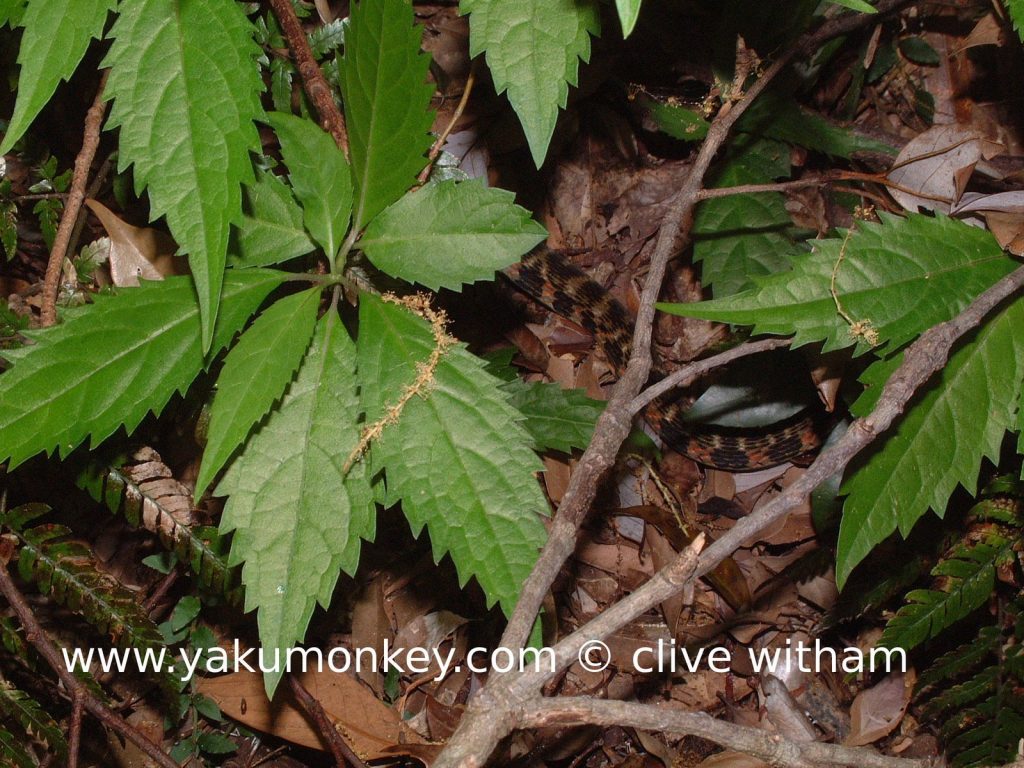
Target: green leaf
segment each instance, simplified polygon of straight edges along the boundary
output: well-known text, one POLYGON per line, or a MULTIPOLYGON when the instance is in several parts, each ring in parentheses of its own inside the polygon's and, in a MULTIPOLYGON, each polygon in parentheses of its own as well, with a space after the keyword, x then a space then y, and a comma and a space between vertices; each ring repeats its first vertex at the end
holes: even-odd
POLYGON ((579 60, 590 61, 590 35, 600 35, 600 15, 598 5, 590 0, 461 0, 459 13, 470 14, 470 55, 474 57, 486 51, 486 60, 498 93, 506 91, 523 127, 536 166, 540 167, 544 160, 555 126, 559 109, 566 105, 569 85, 577 85, 579 60))
POLYGON ((904 38, 899 41, 899 47, 900 51, 906 58, 915 63, 928 66, 934 66, 939 64, 940 60, 938 52, 922 37, 913 36, 904 38))
POLYGON ((120 4, 120 15, 110 34, 115 40, 102 66, 111 68, 105 96, 115 100, 107 128, 120 127, 119 171, 133 164, 136 192, 148 187, 152 218, 165 214, 171 233, 189 259, 202 313, 202 350, 209 349, 221 294, 230 226, 241 214, 241 183, 254 180, 249 154, 262 147, 253 121, 263 116, 259 98, 264 86, 256 62, 261 50, 252 40, 253 28, 238 4, 227 0, 126 0, 120 4))
POLYGON ((351 171, 343 153, 337 146, 332 137, 309 120, 278 112, 267 116, 279 139, 283 158, 290 172, 289 177, 295 193, 302 205, 306 228, 324 250, 332 264, 348 229, 352 205, 352 188, 351 171))
POLYGON ((1004 5, 1008 12, 1014 28, 1017 32, 1019 37, 1024 41, 1024 0, 1004 0, 1004 5))
POLYGON ((855 11, 872 14, 877 13, 878 10, 864 0, 827 0, 832 4, 848 8, 855 11))
POLYGON ((533 447, 538 450, 554 450, 568 453, 573 449, 584 449, 589 445, 597 419, 607 403, 587 397, 582 390, 561 388, 558 384, 540 382, 526 383, 517 379, 503 384, 500 389, 508 393, 511 405, 523 414, 523 426, 533 439, 533 447))
MULTIPOLYGON (((877 544, 898 528, 905 538, 915 523, 930 508, 942 516, 949 497, 959 483, 973 494, 982 457, 996 461, 1005 431, 1015 426, 1016 404, 1006 393, 1016 391, 1024 377, 1024 338, 1018 333, 1024 322, 1024 302, 1017 300, 987 322, 971 341, 954 352, 935 384, 917 398, 881 446, 862 462, 845 483, 842 492, 848 494, 840 528, 836 573, 841 586, 855 565, 877 544)), ((875 398, 892 364, 868 367, 862 378, 874 391, 869 397, 875 398)))
POLYGON ((620 21, 624 38, 628 38, 634 28, 639 15, 642 0, 616 0, 616 7, 620 21))
POLYGON ((738 132, 760 135, 841 158, 850 158, 855 152, 871 152, 896 156, 898 150, 894 145, 857 134, 848 127, 828 120, 816 112, 803 108, 793 98, 770 92, 757 99, 745 113, 736 126, 738 132))
MULTIPOLYGON (((116 296, 98 295, 93 306, 68 311, 64 323, 44 330, 23 332, 37 343, 17 350, 3 350, 3 356, 16 364, 0 377, 0 458, 9 458, 12 468, 39 452, 57 449, 64 457, 89 436, 93 447, 122 426, 130 433, 148 412, 158 413, 175 392, 183 392, 204 366, 199 309, 190 277, 174 277, 121 291, 116 296)), ((212 347, 215 351, 225 347, 263 299, 287 274, 265 270, 246 270, 231 274, 225 282, 222 313, 218 321, 212 347)))
POLYGON ((244 193, 247 206, 247 210, 237 225, 237 254, 229 255, 229 265, 242 267, 257 267, 280 263, 313 251, 315 247, 307 234, 303 224, 303 210, 296 202, 290 189, 271 173, 259 171, 254 185, 245 187, 244 193))
POLYGON ((282 393, 301 362, 315 327, 321 292, 318 286, 279 300, 261 314, 228 354, 217 384, 217 392, 211 408, 208 438, 196 484, 195 495, 198 499, 238 447, 244 442, 254 425, 262 419, 282 393))
POLYGON ((988 601, 995 583, 997 564, 1003 564, 1013 556, 1013 542, 989 531, 985 536, 985 540, 968 547, 960 544, 952 557, 939 563, 931 574, 941 580, 941 588, 913 590, 906 595, 905 604, 889 621, 878 643, 884 647, 908 650, 930 639, 939 636, 942 631, 988 601))
POLYGON ((25 739, 23 735, 16 736, 0 725, 0 757, 13 768, 37 768, 37 761, 25 750, 25 739))
POLYGON ((21 20, 24 13, 27 0, 0 0, 0 27, 5 24, 9 25, 12 29, 21 24, 21 20))
MULTIPOLYGON (((244 451, 229 467, 216 492, 229 495, 221 522, 222 532, 235 531, 230 555, 232 565, 244 561, 243 580, 246 586, 246 611, 258 608, 260 638, 264 649, 289 649, 302 640, 316 603, 328 606, 340 569, 353 574, 358 564, 361 538, 372 539, 375 529, 374 508, 364 462, 357 463, 346 476, 342 470, 359 437, 355 350, 336 312, 329 312, 318 324, 313 342, 279 407, 249 440, 244 451)), ((268 695, 272 695, 284 670, 279 669, 264 676, 268 695)))
MULTIPOLYGON (((704 201, 698 207, 694 222, 694 261, 702 262, 702 282, 712 287, 715 297, 728 295, 750 286, 754 277, 778 273, 789 266, 794 245, 787 233, 792 227, 792 220, 785 207, 785 199, 781 194, 769 192, 731 196, 704 201)), ((789 174, 789 151, 784 145, 765 139, 753 141, 748 139, 740 142, 735 152, 715 175, 714 185, 722 187, 754 183, 766 183, 789 174)))
MULTIPOLYGON (((59 83, 70 78, 84 55, 91 40, 101 36, 108 13, 117 6, 117 0, 31 0, 26 9, 20 23, 24 28, 18 59, 20 70, 15 108, 0 146, 0 155, 8 152, 25 132, 43 107, 53 95, 59 83)), ((17 5, 7 11, 8 16, 17 10, 17 5)), ((0 24, 4 18, 0 9, 0 24)))
POLYGON ((67 756, 67 742, 59 726, 37 701, 0 677, 0 714, 14 719, 25 733, 44 743, 59 756, 63 757, 67 756))
POLYGON ((433 117, 429 107, 434 88, 426 82, 430 57, 419 52, 421 32, 414 24, 413 10, 408 0, 364 0, 352 8, 341 72, 356 201, 353 217, 356 227, 360 228, 414 185, 417 175, 426 164, 425 154, 431 143, 429 132, 433 117))
POLYGON ((493 278, 495 272, 516 262, 547 235, 544 228, 531 219, 527 211, 513 203, 514 194, 504 190, 488 188, 475 181, 461 182, 448 181, 431 184, 404 196, 376 217, 358 243, 374 265, 389 275, 421 284, 433 290, 445 287, 458 290, 462 284, 493 278))
POLYGON ((651 100, 646 100, 646 105, 658 129, 672 137, 685 141, 701 141, 706 136, 710 123, 694 109, 675 105, 665 104, 651 100))
POLYGON ((831 290, 834 271, 835 291, 845 313, 855 322, 867 322, 878 335, 878 342, 897 348, 931 326, 957 315, 969 302, 1016 266, 988 232, 947 217, 932 218, 911 213, 905 220, 883 213, 881 224, 861 222, 847 241, 836 239, 814 241, 814 253, 795 257, 792 271, 758 279, 756 288, 721 299, 691 304, 658 305, 664 311, 680 315, 754 326, 755 333, 794 334, 794 346, 825 340, 824 351, 855 345, 858 354, 871 347, 863 337, 852 336, 850 323, 839 314, 831 290))
MULTIPOLYGON (((542 466, 530 448, 531 440, 520 422, 521 417, 479 359, 469 354, 461 344, 444 350, 426 393, 410 398, 394 424, 389 425, 371 448, 374 467, 384 466, 391 500, 399 498, 415 535, 427 525, 436 561, 449 552, 463 584, 474 575, 491 603, 497 601, 509 613, 546 537, 539 515, 548 509, 534 474, 542 466)), ((361 297, 358 353, 363 402, 368 423, 376 423, 418 377, 418 363, 426 363, 436 343, 426 322, 404 309, 365 294, 361 297)))

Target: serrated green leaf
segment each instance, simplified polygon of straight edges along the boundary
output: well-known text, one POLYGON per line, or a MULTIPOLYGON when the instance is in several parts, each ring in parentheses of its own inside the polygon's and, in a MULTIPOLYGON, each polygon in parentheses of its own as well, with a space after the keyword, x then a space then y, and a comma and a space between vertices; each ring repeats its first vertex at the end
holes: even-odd
POLYGON ((343 153, 336 145, 332 137, 309 120, 277 112, 267 116, 279 139, 283 158, 289 170, 289 178, 302 207, 306 228, 324 250, 332 264, 348 229, 352 206, 352 184, 351 171, 343 153))
MULTIPOLYGON (((15 108, 0 146, 0 155, 8 152, 25 132, 39 112, 53 95, 59 83, 70 78, 84 55, 91 40, 101 37, 108 13, 116 7, 118 0, 30 0, 19 23, 24 29, 18 59, 20 70, 15 108)), ((16 4, 7 14, 17 9, 16 4)), ((0 14, 0 25, 4 21, 0 14)))
POLYGON ((514 204, 514 194, 504 190, 484 187, 481 182, 435 182, 404 196, 376 217, 358 243, 373 264, 387 274, 437 290, 442 287, 458 290, 462 284, 494 278, 495 272, 514 263, 547 236, 544 227, 532 220, 526 210, 514 204))
MULTIPOLYGON (((3 350, 2 355, 15 364, 0 377, 0 457, 9 459, 12 468, 39 452, 57 450, 64 457, 89 436, 93 447, 123 425, 130 433, 148 412, 158 413, 175 392, 183 392, 204 366, 199 311, 191 278, 174 277, 118 292, 116 296, 97 296, 93 306, 68 311, 64 323, 44 330, 24 332, 37 343, 17 350, 3 350)), ((247 270, 234 272, 225 282, 222 312, 214 334, 213 350, 223 348, 266 296, 287 274, 268 270, 247 270)))
POLYGON ((1014 28, 1017 32, 1019 37, 1024 41, 1024 0, 1003 0, 1003 3, 1008 12, 1014 28))
POLYGON ((963 547, 949 559, 943 561, 931 572, 934 577, 945 577, 942 588, 913 590, 907 594, 904 605, 888 623, 879 642, 881 646, 909 650, 929 639, 936 637, 947 627, 960 620, 989 599, 995 581, 996 563, 1012 552, 1012 542, 991 534, 986 540, 969 548, 963 547))
POLYGON ((198 499, 238 447, 243 443, 253 427, 262 419, 281 395, 301 362, 314 330, 322 288, 318 286, 279 300, 261 314, 228 354, 217 384, 217 392, 211 408, 208 439, 196 483, 195 495, 198 499))
POLYGON ((303 210, 296 202, 290 189, 272 173, 259 171, 254 185, 245 187, 246 210, 237 225, 237 254, 229 254, 229 265, 243 267, 256 267, 277 264, 313 251, 315 247, 308 235, 303 224, 303 210))
POLYGON ((429 109, 434 87, 426 82, 430 57, 420 53, 421 32, 414 24, 412 7, 408 0, 364 0, 352 8, 341 75, 356 201, 353 216, 356 228, 360 228, 414 185, 417 175, 426 163, 425 154, 431 143, 428 132, 434 115, 429 109))
POLYGON ((37 768, 37 762, 25 751, 24 744, 25 740, 23 736, 17 738, 8 730, 0 726, 0 756, 6 763, 14 768, 37 768))
POLYGON ((847 316, 856 322, 867 322, 878 335, 878 343, 895 349, 935 324, 955 316, 982 291, 1015 268, 1015 262, 1005 254, 989 232, 946 217, 931 218, 913 213, 904 220, 884 213, 880 224, 861 221, 848 241, 836 239, 814 241, 814 253, 795 257, 792 271, 758 279, 756 288, 725 298, 692 304, 659 305, 660 309, 674 314, 753 326, 755 333, 794 335, 793 346, 824 340, 824 351, 856 345, 857 354, 872 348, 864 338, 852 336, 850 323, 838 313, 832 291, 833 271, 835 291, 847 316))
MULTIPOLYGON (((794 244, 787 233, 793 225, 781 194, 771 192, 732 196, 704 201, 698 206, 694 221, 694 261, 702 264, 702 282, 711 287, 716 298, 728 295, 750 286, 754 277, 778 273, 789 266, 794 244)), ((769 140, 751 140, 745 137, 715 174, 714 186, 729 186, 754 183, 767 183, 790 174, 789 151, 783 144, 769 140)))
MULTIPOLYGON (((246 586, 246 611, 257 609, 261 643, 266 649, 295 647, 302 639, 316 603, 328 606, 340 570, 353 574, 358 564, 361 539, 372 539, 375 531, 374 505, 364 463, 360 462, 345 476, 342 469, 359 438, 357 389, 354 346, 335 311, 327 313, 318 324, 314 340, 279 407, 249 440, 244 451, 229 467, 215 493, 229 496, 220 525, 223 532, 234 531, 230 560, 233 565, 244 561, 243 580, 246 586)), ((280 669, 264 676, 268 695, 272 695, 284 670, 280 669)))
POLYGON ((256 60, 262 52, 252 39, 253 28, 238 5, 230 0, 124 0, 110 35, 115 40, 102 66, 111 67, 105 97, 115 99, 107 127, 120 127, 119 171, 133 165, 136 193, 147 187, 153 219, 164 214, 172 234, 188 258, 202 313, 202 350, 209 349, 221 294, 230 226, 241 214, 241 184, 254 180, 249 152, 259 152, 261 145, 254 121, 263 117, 260 96, 263 86, 256 60))
MULTIPOLYGON (((1016 389, 1024 378, 1024 340, 1018 332, 1024 322, 1024 302, 1018 300, 986 322, 974 338, 953 354, 934 385, 916 399, 883 444, 857 467, 841 489, 847 495, 840 529, 836 573, 841 586, 855 565, 876 545, 898 528, 905 538, 917 520, 930 508, 941 516, 950 495, 959 483, 973 494, 983 456, 996 461, 1004 433, 1015 424, 1015 401, 1005 394, 1016 389)), ((881 388, 880 373, 886 373, 889 366, 869 367, 862 378, 876 391, 881 388)))
POLYGON ((59 756, 64 757, 67 753, 67 743, 60 728, 50 715, 43 709, 41 705, 25 692, 16 688, 0 677, 0 714, 14 719, 25 732, 44 743, 59 756))
POLYGON ((565 107, 568 96, 568 85, 577 85, 579 61, 588 62, 590 55, 590 35, 600 35, 600 16, 597 4, 589 0, 460 0, 460 14, 470 13, 470 56, 486 53, 486 61, 498 93, 507 91, 509 100, 523 127, 535 164, 539 168, 543 162, 555 127, 559 109, 565 107))
POLYGON ((27 0, 0 0, 0 27, 5 24, 9 25, 12 29, 20 25, 24 12, 27 0))
POLYGON ((562 389, 559 385, 541 382, 526 383, 517 379, 502 384, 501 389, 509 394, 510 404, 524 416, 522 424, 533 439, 533 447, 538 450, 554 450, 568 453, 573 449, 584 449, 589 445, 597 419, 604 409, 606 402, 589 398, 581 389, 562 389))
MULTIPOLYGON (((490 603, 498 602, 509 613, 546 537, 539 515, 548 509, 534 474, 542 468, 530 447, 531 439, 520 423, 521 417, 498 387, 500 382, 485 371, 483 362, 468 353, 461 344, 446 348, 425 394, 410 398, 398 418, 371 447, 374 467, 384 466, 390 496, 402 499, 402 507, 415 534, 428 527, 436 561, 449 552, 463 583, 475 575, 490 603)), ((418 377, 417 363, 427 362, 434 347, 434 338, 426 322, 402 308, 365 294, 361 297, 358 354, 362 397, 368 423, 375 423, 418 377)))
POLYGON ((634 28, 639 15, 641 4, 641 0, 616 0, 616 7, 623 33, 623 38, 628 38, 634 28))

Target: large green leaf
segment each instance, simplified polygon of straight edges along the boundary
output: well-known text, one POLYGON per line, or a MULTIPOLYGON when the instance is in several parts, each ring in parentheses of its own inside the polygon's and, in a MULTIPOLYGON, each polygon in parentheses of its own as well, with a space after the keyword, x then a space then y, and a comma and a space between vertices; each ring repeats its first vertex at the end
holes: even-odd
POLYGON ((590 35, 600 34, 600 17, 598 5, 592 0, 461 0, 460 13, 470 13, 470 56, 476 56, 484 52, 495 86, 499 93, 507 91, 509 100, 519 117, 537 167, 543 163, 554 130, 559 108, 566 106, 569 85, 577 85, 579 60, 588 62, 590 54, 590 35))
POLYGON ((311 252, 315 247, 303 226, 303 210, 296 202, 290 189, 270 172, 257 172, 256 182, 245 188, 246 211, 237 225, 236 253, 229 256, 229 264, 244 267, 264 266, 280 263, 311 252))
MULTIPOLYGON (((346 460, 359 439, 355 350, 336 312, 330 312, 319 322, 312 344, 280 406, 248 441, 244 452, 230 465, 216 493, 229 496, 221 522, 221 531, 234 531, 230 563, 245 562, 242 575, 246 588, 246 610, 257 609, 262 647, 288 649, 302 641, 316 602, 328 606, 340 569, 353 574, 358 564, 361 538, 372 539, 375 530, 374 507, 364 462, 357 463, 346 476, 343 472, 346 460)), ((279 669, 264 676, 268 695, 272 695, 283 671, 279 669)))
POLYGON ((568 452, 575 448, 584 449, 589 445, 597 419, 607 404, 603 401, 592 399, 579 389, 563 389, 557 384, 541 382, 526 383, 516 379, 505 383, 500 387, 510 395, 510 403, 524 416, 523 425, 533 439, 535 449, 568 452))
POLYGON ((428 110, 434 87, 426 82, 430 57, 419 52, 421 33, 414 25, 412 7, 408 0, 364 0, 352 8, 341 71, 356 201, 353 216, 356 227, 361 228, 378 213, 397 199, 414 184, 418 173, 426 164, 425 154, 431 143, 428 132, 434 115, 428 110))
MULTIPOLYGON (((174 393, 184 391, 203 367, 200 316, 193 281, 187 277, 173 277, 160 282, 147 282, 138 288, 123 289, 115 296, 96 296, 95 305, 69 311, 63 324, 42 330, 25 332, 36 344, 1 353, 16 364, 0 377, 0 460, 9 458, 11 468, 40 452, 57 450, 65 457, 88 436, 94 446, 122 426, 131 432, 148 412, 158 413, 174 393)), ((246 270, 232 273, 225 282, 223 303, 212 346, 215 351, 224 347, 267 295, 287 274, 268 270, 246 270)))
POLYGON ((0 0, 0 26, 6 24, 13 28, 20 25, 27 0, 0 0))
POLYGON ((279 139, 283 158, 290 172, 289 178, 302 207, 306 228, 323 249, 332 263, 347 232, 352 208, 352 186, 351 171, 343 153, 337 146, 332 137, 309 120, 278 112, 269 114, 268 119, 279 139))
MULTIPOLYGON (((983 456, 996 461, 1004 434, 1016 424, 1016 400, 1007 394, 1018 390, 1024 378, 1024 337, 1019 333, 1024 324, 1024 302, 1017 300, 987 322, 974 337, 951 356, 936 383, 919 396, 878 449, 871 453, 849 476, 841 491, 849 495, 844 506, 837 554, 837 580, 841 586, 855 565, 876 545, 898 528, 905 537, 928 508, 942 516, 949 497, 959 483, 973 494, 983 456)), ((856 404, 856 412, 863 414, 874 400, 897 360, 869 366, 862 378, 869 389, 864 402, 856 404)))
MULTIPOLYGON (((783 194, 767 192, 729 196, 705 201, 698 206, 694 221, 694 260, 702 263, 702 282, 711 287, 716 297, 728 295, 750 286, 754 277, 778 273, 789 266, 794 244, 787 233, 792 227, 792 220, 786 209, 783 194)), ((732 152, 715 173, 713 186, 722 187, 744 184, 768 183, 790 174, 789 149, 777 141, 745 139, 735 144, 732 152)))
POLYGON ((825 340, 824 351, 856 345, 858 354, 870 348, 869 339, 851 333, 851 321, 864 324, 877 334, 877 342, 895 349, 934 324, 950 319, 990 285, 1015 268, 1015 262, 1005 254, 989 232, 946 217, 932 218, 911 213, 905 220, 882 213, 882 224, 861 222, 849 240, 835 239, 815 241, 813 253, 795 257, 792 271, 758 279, 756 288, 725 298, 692 304, 659 304, 659 308, 674 314, 753 326, 756 333, 794 334, 794 346, 825 340), (836 306, 836 296, 847 317, 843 318, 836 306))
MULTIPOLYGON (((475 575, 490 603, 496 601, 509 613, 546 537, 539 515, 548 508, 534 474, 542 468, 518 414, 479 359, 469 354, 462 345, 453 345, 444 352, 425 392, 410 398, 396 420, 371 447, 374 467, 384 466, 390 500, 402 499, 402 507, 416 535, 427 525, 436 560, 449 552, 463 583, 475 575)), ((369 295, 361 296, 358 353, 362 397, 368 423, 375 423, 417 378, 436 344, 428 324, 408 311, 369 295)))
POLYGON ((1004 4, 1010 16, 1014 28, 1017 32, 1019 37, 1024 41, 1024 0, 1004 0, 1004 4))
POLYGON ((641 4, 641 0, 616 0, 616 7, 620 21, 624 38, 627 38, 631 33, 639 16, 641 4))
POLYGON ((211 408, 207 443, 196 482, 195 494, 198 498, 236 450, 245 440, 253 426, 263 418, 285 389, 302 360, 315 326, 321 291, 318 286, 276 301, 248 328, 228 355, 217 383, 217 392, 211 408))
MULTIPOLYGON (((7 153, 28 128, 32 121, 54 93, 59 83, 69 79, 84 55, 91 40, 100 37, 108 14, 117 4, 117 0, 31 0, 20 22, 24 29, 18 61, 21 66, 18 82, 18 93, 14 111, 0 146, 0 155, 7 153)), ((18 9, 16 4, 7 11, 8 15, 18 9)))
POLYGON ((253 121, 263 116, 259 97, 263 87, 256 60, 261 51, 252 39, 253 27, 233 0, 122 0, 118 20, 111 32, 114 42, 103 64, 111 69, 105 96, 115 99, 107 128, 120 127, 119 169, 133 165, 136 191, 148 188, 152 217, 165 215, 172 234, 188 257, 202 312, 202 348, 210 346, 222 286, 230 226, 241 214, 241 183, 254 179, 249 153, 261 150, 259 136, 253 121))
POLYGON ((372 221, 359 243, 373 264, 389 275, 421 284, 433 290, 444 287, 458 290, 463 283, 493 278, 495 272, 516 262, 547 235, 544 228, 531 219, 528 212, 513 203, 514 195, 508 191, 484 187, 481 183, 445 181, 428 185, 401 198, 372 221))

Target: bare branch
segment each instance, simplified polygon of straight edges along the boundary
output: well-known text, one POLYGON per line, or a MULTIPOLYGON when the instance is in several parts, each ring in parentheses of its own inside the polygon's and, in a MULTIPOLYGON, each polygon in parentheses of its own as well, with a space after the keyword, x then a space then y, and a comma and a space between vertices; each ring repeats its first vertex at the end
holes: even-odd
POLYGON ((580 697, 545 699, 539 697, 525 705, 520 724, 524 727, 541 727, 582 724, 616 725, 681 736, 690 735, 706 739, 722 746, 760 759, 770 764, 792 768, 822 768, 826 766, 854 766, 858 768, 928 768, 935 763, 924 759, 910 759, 885 756, 869 748, 853 747, 815 742, 796 742, 771 732, 718 720, 704 713, 693 713, 645 704, 580 697))

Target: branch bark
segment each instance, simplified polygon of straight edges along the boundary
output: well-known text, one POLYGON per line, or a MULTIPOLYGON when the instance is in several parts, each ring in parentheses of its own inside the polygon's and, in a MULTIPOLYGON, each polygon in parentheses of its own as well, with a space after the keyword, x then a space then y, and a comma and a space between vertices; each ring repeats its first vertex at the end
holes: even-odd
POLYGON ((317 111, 322 128, 334 138, 336 144, 348 159, 349 151, 347 131, 343 115, 336 105, 332 92, 317 63, 311 49, 307 38, 290 0, 269 0, 275 16, 280 24, 289 48, 293 55, 303 83, 303 87, 317 111))
POLYGON ((67 254, 78 217, 86 195, 86 187, 90 168, 94 160, 100 139, 101 125, 106 108, 103 96, 109 70, 103 70, 94 100, 86 116, 83 135, 83 145, 75 160, 71 185, 49 258, 44 280, 41 309, 41 326, 46 327, 54 325, 57 319, 56 306, 64 260, 67 254))
POLYGON ((103 724, 140 748, 155 764, 165 768, 177 768, 177 764, 155 744, 125 720, 110 710, 98 699, 70 672, 66 669, 60 654, 36 618, 30 606, 15 585, 5 563, 0 563, 0 592, 7 600, 25 631, 26 638, 37 650, 57 675, 70 694, 76 707, 81 706, 103 724))

